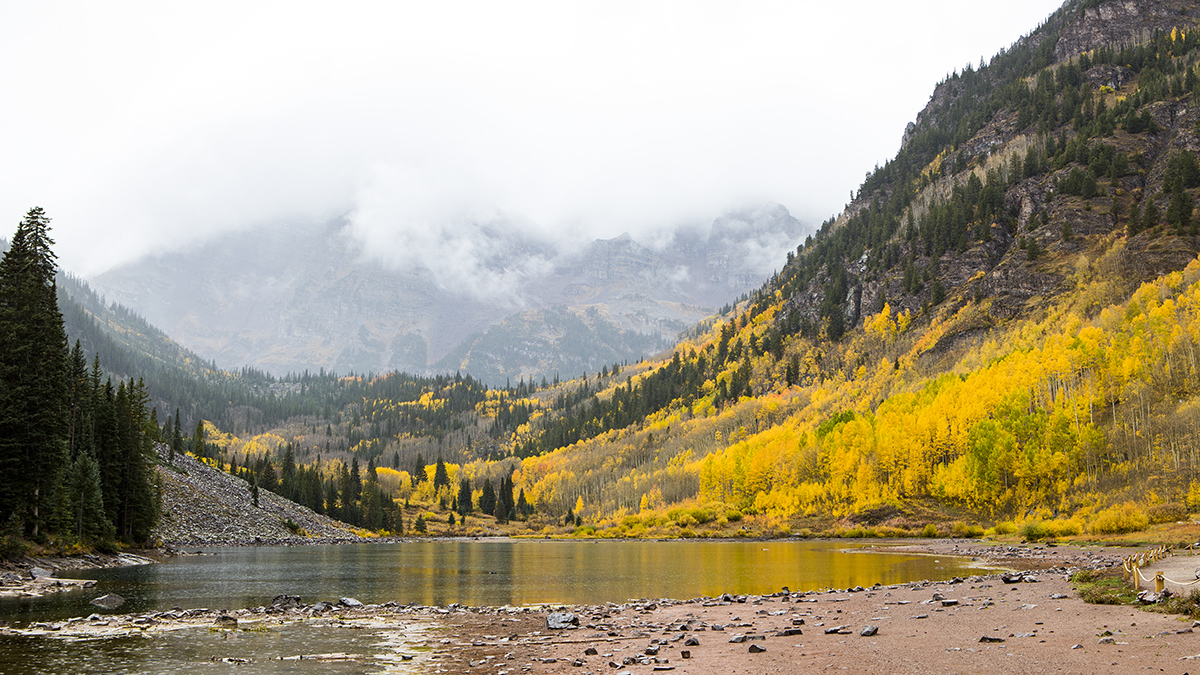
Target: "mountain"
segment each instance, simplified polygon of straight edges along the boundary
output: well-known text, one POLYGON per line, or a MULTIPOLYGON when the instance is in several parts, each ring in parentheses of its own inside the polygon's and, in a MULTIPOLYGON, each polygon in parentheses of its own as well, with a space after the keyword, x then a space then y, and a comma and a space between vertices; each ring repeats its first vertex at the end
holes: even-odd
MULTIPOLYGON (((946 78, 907 130, 897 157, 871 172, 844 211, 786 256, 778 273, 729 311, 696 326, 664 357, 493 400, 472 413, 494 421, 488 450, 452 439, 438 448, 456 475, 478 490, 509 475, 535 509, 522 526, 539 533, 702 537, 724 532, 943 535, 1022 530, 1032 537, 1133 532, 1200 508, 1200 346, 1200 219, 1194 207, 1200 190, 1200 41, 1199 12, 1188 3, 1072 0, 991 62, 946 78)), ((596 248, 594 269, 617 275, 662 274, 633 242, 618 240, 596 248)), ((385 453, 406 448, 401 437, 370 431, 365 419, 358 427, 385 453)), ((438 509, 434 493, 400 481, 400 493, 438 509)))
POLYGON ((704 231, 682 227, 656 245, 642 245, 627 235, 596 241, 580 250, 501 220, 472 223, 473 244, 456 259, 440 261, 451 273, 369 254, 346 218, 323 223, 281 222, 227 235, 194 249, 160 255, 109 271, 92 280, 107 298, 134 309, 205 358, 232 367, 248 366, 275 373, 327 370, 365 372, 404 370, 417 373, 470 370, 491 383, 551 376, 560 369, 575 374, 614 362, 635 360, 670 346, 680 331, 763 281, 802 237, 805 229, 779 204, 725 214, 704 231))
MULTIPOLYGON (((1120 534, 1182 519, 1200 505, 1200 221, 1200 106, 1200 12, 1186 2, 1071 0, 1011 48, 940 83, 908 129, 896 157, 869 174, 848 206, 805 242, 782 253, 777 272, 743 299, 689 328, 670 351, 633 363, 498 389, 461 378, 422 379, 406 375, 270 381, 278 397, 211 431, 210 458, 270 478, 285 448, 327 478, 326 505, 354 515, 357 505, 330 499, 353 491, 352 466, 375 467, 379 488, 449 526, 449 511, 479 511, 500 484, 528 507, 497 516, 515 529, 544 535, 671 536, 786 534, 960 536, 1020 531, 1025 537, 1120 534)), ((521 297, 547 299, 544 307, 490 309, 501 321, 457 351, 425 332, 407 348, 430 364, 445 358, 487 368, 495 351, 529 369, 574 368, 578 362, 546 359, 540 352, 556 342, 601 354, 611 336, 600 322, 637 327, 638 310, 654 320, 692 284, 716 289, 740 274, 735 263, 772 240, 749 214, 653 245, 624 237, 592 243, 558 264, 546 242, 505 240, 497 228, 480 228, 496 253, 477 269, 500 269, 492 280, 511 281, 499 261, 509 259, 544 282, 521 297), (749 241, 736 258, 721 260, 722 246, 749 241)), ((330 302, 357 331, 354 302, 330 302)), ((448 291, 417 269, 431 298, 448 291)))

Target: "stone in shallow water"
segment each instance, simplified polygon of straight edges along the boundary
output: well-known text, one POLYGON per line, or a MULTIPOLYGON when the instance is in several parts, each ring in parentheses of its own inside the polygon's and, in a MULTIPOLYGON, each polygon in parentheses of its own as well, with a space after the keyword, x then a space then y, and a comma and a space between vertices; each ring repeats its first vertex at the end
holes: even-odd
POLYGON ((123 597, 114 593, 110 593, 105 595, 97 597, 90 601, 92 605, 111 610, 118 608, 123 605, 125 601, 123 597))

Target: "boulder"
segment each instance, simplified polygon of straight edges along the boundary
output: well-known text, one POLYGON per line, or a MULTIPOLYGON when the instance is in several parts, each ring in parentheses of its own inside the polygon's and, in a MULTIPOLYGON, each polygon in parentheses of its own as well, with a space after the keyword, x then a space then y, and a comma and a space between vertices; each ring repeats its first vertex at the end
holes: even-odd
POLYGON ((272 601, 272 607, 283 608, 293 608, 298 607, 302 604, 300 596, 292 596, 284 594, 276 596, 272 601))
POLYGON ((579 619, 575 614, 568 612, 555 612, 547 615, 546 620, 547 628, 553 630, 562 630, 579 626, 579 619))
POLYGON ((356 599, 351 597, 344 597, 339 599, 339 604, 340 604, 346 607, 353 607, 351 608, 364 607, 363 603, 356 599))
POLYGON ((47 579, 54 576, 54 572, 45 568, 35 567, 30 570, 31 578, 36 580, 39 579, 47 579))
POLYGON ((114 593, 109 593, 90 600, 90 604, 109 610, 117 609, 124 604, 125 600, 122 596, 114 593))
POLYGON ((873 625, 866 625, 860 633, 861 636, 866 637, 871 637, 877 635, 878 631, 878 627, 873 625))

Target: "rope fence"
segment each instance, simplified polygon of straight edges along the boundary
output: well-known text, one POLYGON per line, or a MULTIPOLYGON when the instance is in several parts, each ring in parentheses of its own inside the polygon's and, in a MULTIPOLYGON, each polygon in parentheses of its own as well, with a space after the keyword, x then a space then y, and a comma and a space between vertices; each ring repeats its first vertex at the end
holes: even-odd
MULTIPOLYGON (((1133 585, 1134 590, 1140 590, 1142 582, 1153 583, 1156 593, 1163 593, 1167 583, 1177 586, 1186 587, 1200 584, 1200 578, 1193 579, 1185 582, 1166 578, 1161 571, 1155 572, 1153 576, 1148 576, 1141 571, 1146 566, 1171 556, 1174 552, 1172 547, 1164 545, 1129 556, 1122 561, 1123 580, 1133 585)), ((1195 555, 1197 544, 1192 544, 1186 547, 1190 555, 1195 555)))

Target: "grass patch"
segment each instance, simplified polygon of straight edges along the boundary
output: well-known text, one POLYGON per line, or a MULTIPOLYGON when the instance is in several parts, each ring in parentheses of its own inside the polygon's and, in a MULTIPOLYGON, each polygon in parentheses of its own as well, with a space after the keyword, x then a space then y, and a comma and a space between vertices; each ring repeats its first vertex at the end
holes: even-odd
POLYGON ((1131 605, 1136 604, 1136 594, 1129 583, 1124 582, 1119 572, 1112 570, 1083 570, 1070 577, 1081 597, 1088 604, 1119 605, 1131 605))

